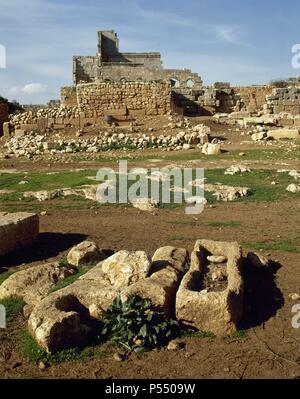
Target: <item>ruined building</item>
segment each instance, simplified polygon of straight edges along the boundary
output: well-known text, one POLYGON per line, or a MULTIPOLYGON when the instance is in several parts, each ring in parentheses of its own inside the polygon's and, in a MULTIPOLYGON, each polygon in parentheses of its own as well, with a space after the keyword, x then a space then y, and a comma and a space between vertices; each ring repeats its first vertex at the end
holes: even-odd
MULTIPOLYGON (((146 53, 123 53, 119 51, 119 40, 117 34, 112 30, 110 31, 98 31, 98 48, 95 56, 73 56, 73 81, 77 89, 77 98, 69 91, 64 89, 62 93, 62 103, 72 105, 78 103, 82 106, 88 103, 99 109, 103 107, 103 103, 99 108, 95 95, 90 99, 80 97, 82 93, 88 92, 79 87, 83 84, 89 84, 95 89, 95 93, 103 93, 104 85, 99 92, 99 86, 105 83, 114 85, 114 91, 118 90, 120 84, 143 82, 149 86, 155 82, 157 86, 169 81, 171 88, 168 100, 171 106, 159 104, 155 106, 154 101, 150 101, 151 112, 147 106, 145 114, 160 114, 171 109, 176 112, 190 114, 208 115, 217 112, 230 112, 242 109, 244 105, 239 96, 228 84, 219 84, 214 87, 204 87, 200 76, 188 69, 164 69, 160 53, 156 52, 146 53)), ((144 108, 142 99, 139 105, 130 105, 132 111, 138 111, 144 108)), ((156 87, 148 92, 157 95, 160 89, 156 87)), ((126 101, 120 101, 120 108, 126 107, 126 101)), ((124 86, 120 86, 123 92, 124 86)), ((143 99, 147 100, 143 94, 143 99)), ((165 86, 162 91, 166 90, 165 86)))
POLYGON ((198 74, 194 73, 187 69, 180 70, 176 69, 164 69, 163 67, 160 53, 155 52, 147 53, 121 53, 119 50, 119 40, 115 31, 98 31, 98 50, 96 56, 73 56, 73 78, 74 84, 82 83, 101 82, 113 82, 142 81, 146 82, 164 80, 168 79, 172 81, 173 85, 182 89, 186 88, 201 89, 202 85, 202 81, 198 74))

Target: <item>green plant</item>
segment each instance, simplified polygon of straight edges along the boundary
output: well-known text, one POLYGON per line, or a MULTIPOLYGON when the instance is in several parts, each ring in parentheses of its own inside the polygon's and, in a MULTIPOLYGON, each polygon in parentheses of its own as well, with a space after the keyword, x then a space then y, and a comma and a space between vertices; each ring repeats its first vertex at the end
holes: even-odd
POLYGON ((172 320, 167 320, 162 312, 154 310, 150 300, 144 299, 137 296, 133 296, 122 302, 120 296, 117 296, 107 311, 102 320, 102 329, 101 334, 106 339, 116 343, 124 347, 130 351, 140 352, 162 346, 170 340, 178 335, 180 330, 178 321, 172 320))
POLYGON ((21 314, 25 305, 25 302, 19 299, 11 297, 0 300, 0 304, 4 306, 6 311, 6 318, 8 322, 12 321, 14 319, 20 314, 21 314))
POLYGON ((10 271, 6 271, 8 272, 4 272, 0 274, 0 285, 11 276, 14 272, 10 271))

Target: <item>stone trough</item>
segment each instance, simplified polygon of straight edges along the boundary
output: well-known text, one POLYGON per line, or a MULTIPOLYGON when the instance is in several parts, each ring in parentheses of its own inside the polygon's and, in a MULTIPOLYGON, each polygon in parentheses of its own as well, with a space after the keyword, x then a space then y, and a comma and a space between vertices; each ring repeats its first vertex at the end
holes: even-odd
POLYGON ((224 242, 218 242, 206 240, 198 240, 191 255, 191 265, 190 269, 183 279, 177 293, 176 300, 176 314, 177 318, 187 325, 198 330, 208 331, 221 336, 232 333, 237 330, 237 325, 242 315, 243 309, 243 282, 240 270, 240 264, 242 256, 241 250, 238 243, 224 242))

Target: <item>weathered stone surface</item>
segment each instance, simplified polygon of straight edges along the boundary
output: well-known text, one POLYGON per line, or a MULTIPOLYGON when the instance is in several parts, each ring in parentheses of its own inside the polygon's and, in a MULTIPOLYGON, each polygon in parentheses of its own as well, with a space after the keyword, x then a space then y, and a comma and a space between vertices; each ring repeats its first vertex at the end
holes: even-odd
POLYGON ((251 171, 252 170, 247 167, 242 165, 232 165, 232 166, 228 168, 225 172, 225 175, 233 175, 237 174, 250 173, 251 171))
POLYGON ((150 266, 150 262, 146 254, 141 251, 133 252, 121 251, 96 266, 69 286, 62 289, 50 295, 40 302, 34 309, 28 321, 29 329, 32 334, 43 348, 50 352, 54 352, 63 348, 76 345, 84 339, 89 332, 89 328, 87 326, 91 324, 93 318, 100 318, 111 304, 118 293, 130 285, 147 276, 150 266))
POLYGON ((44 190, 43 191, 31 192, 26 192, 23 194, 24 198, 35 198, 39 201, 41 202, 51 200, 56 198, 60 196, 61 194, 61 190, 52 190, 48 191, 44 190))
POLYGON ((90 332, 89 321, 87 311, 77 298, 71 294, 62 295, 58 292, 53 294, 46 298, 38 305, 34 309, 29 319, 28 324, 30 333, 34 336, 38 344, 45 350, 49 352, 53 352, 78 345, 86 338, 90 332))
POLYGON ((202 149, 202 153, 206 155, 217 155, 221 154, 221 148, 220 144, 215 144, 207 143, 203 145, 202 149))
POLYGON ((299 129, 288 129, 284 128, 286 129, 281 129, 269 130, 268 133, 268 137, 272 138, 276 140, 283 139, 299 139, 300 137, 299 129))
POLYGON ((286 190, 287 191, 292 193, 296 193, 300 192, 300 185, 294 184, 292 184, 288 186, 286 190))
POLYGON ((251 194, 250 189, 246 187, 234 187, 218 184, 205 184, 205 190, 209 192, 213 192, 213 194, 219 202, 220 201, 229 202, 234 201, 240 198, 247 196, 251 194))
POLYGON ((15 213, 6 213, 0 212, 0 256, 4 255, 17 249, 31 245, 37 237, 39 233, 39 219, 38 215, 34 214, 21 212, 15 213))
POLYGON ((187 264, 189 257, 186 249, 171 247, 161 247, 156 251, 152 258, 152 262, 150 272, 150 276, 137 282, 121 291, 121 295, 122 301, 133 295, 136 295, 151 300, 152 304, 159 310, 164 312, 167 317, 170 317, 174 315, 175 303, 175 298, 177 290, 184 272, 185 265, 187 264))
POLYGON ((67 259, 69 264, 74 266, 78 266, 81 264, 90 262, 103 260, 105 258, 105 254, 101 251, 95 242, 89 241, 87 240, 80 243, 74 247, 70 250, 67 256, 67 259))
POLYGON ((107 277, 113 286, 122 287, 127 286, 136 282, 140 279, 146 278, 150 270, 150 261, 146 253, 142 251, 131 252, 123 250, 113 255, 104 261, 102 268, 103 272, 107 277))
POLYGON ((157 212, 158 204, 156 201, 150 198, 140 198, 142 199, 138 199, 132 203, 133 207, 134 207, 142 211, 149 212, 157 212))
POLYGON ((196 242, 194 250, 191 256, 191 265, 190 269, 184 277, 177 293, 176 300, 176 315, 179 320, 190 326, 199 330, 209 331, 217 335, 225 335, 234 332, 242 315, 243 309, 243 280, 240 272, 241 250, 238 243, 224 242, 218 242, 206 240, 200 240, 196 242), (203 289, 202 282, 206 273, 207 254, 218 256, 225 256, 228 260, 224 270, 227 276, 227 287, 222 291, 213 291, 209 292, 203 289))
POLYGON ((224 256, 209 256, 208 255, 207 260, 210 262, 219 264, 220 263, 225 263, 227 260, 228 259, 224 256))
POLYGON ((0 285, 0 299, 11 297, 21 299, 29 305, 35 305, 48 295, 49 290, 59 281, 72 274, 75 271, 69 267, 63 266, 56 262, 54 263, 49 263, 31 267, 21 271, 16 272, 12 275, 0 285))
POLYGON ((261 132, 259 133, 255 133, 251 135, 251 139, 256 142, 258 141, 265 140, 263 139, 267 138, 267 134, 265 132, 261 132))

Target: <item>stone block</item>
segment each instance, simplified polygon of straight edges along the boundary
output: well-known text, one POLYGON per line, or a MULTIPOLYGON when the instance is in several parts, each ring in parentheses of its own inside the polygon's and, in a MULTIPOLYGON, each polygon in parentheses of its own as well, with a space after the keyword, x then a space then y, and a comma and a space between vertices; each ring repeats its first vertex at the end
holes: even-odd
POLYGON ((194 250, 191 256, 191 267, 184 277, 177 293, 176 300, 176 314, 177 318, 187 325, 198 330, 211 332, 219 336, 231 334, 237 329, 237 325, 243 314, 243 280, 241 275, 240 266, 242 255, 239 245, 235 242, 218 242, 207 240, 198 240, 195 245, 194 250), (227 262, 221 264, 211 264, 208 259, 209 256, 221 256, 226 258, 227 262))
POLYGON ((18 249, 31 245, 37 237, 39 233, 39 219, 38 215, 34 214, 20 212, 16 213, 5 213, 1 212, 0 215, 0 256, 5 255, 18 249))

